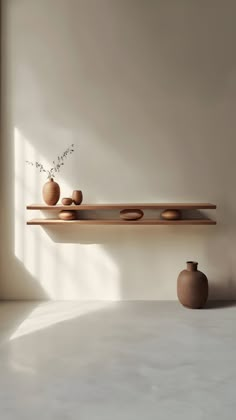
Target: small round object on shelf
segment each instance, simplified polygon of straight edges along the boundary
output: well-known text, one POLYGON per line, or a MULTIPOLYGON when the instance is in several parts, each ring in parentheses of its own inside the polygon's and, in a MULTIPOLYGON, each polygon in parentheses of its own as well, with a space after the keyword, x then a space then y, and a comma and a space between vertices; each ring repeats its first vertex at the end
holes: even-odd
POLYGON ((125 209, 120 211, 120 218, 124 220, 130 221, 135 220, 133 221, 138 220, 142 218, 144 214, 142 210, 138 209, 125 209))
POLYGON ((83 195, 81 190, 74 190, 72 194, 72 200, 75 205, 79 205, 81 204, 83 199, 83 195))
POLYGON ((161 214, 161 218, 165 220, 177 220, 181 219, 181 214, 180 210, 174 209, 168 209, 164 210, 161 214))
POLYGON ((62 210, 59 214, 59 218, 62 220, 68 221, 71 220, 75 220, 76 218, 76 211, 62 210))
POLYGON ((62 203, 62 204, 67 206, 68 204, 68 206, 72 204, 73 201, 72 198, 68 197, 65 197, 61 199, 62 203))

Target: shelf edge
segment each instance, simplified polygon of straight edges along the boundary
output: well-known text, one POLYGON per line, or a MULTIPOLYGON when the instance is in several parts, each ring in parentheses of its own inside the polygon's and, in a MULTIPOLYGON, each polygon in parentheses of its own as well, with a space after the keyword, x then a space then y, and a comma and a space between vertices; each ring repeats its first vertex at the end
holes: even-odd
POLYGON ((69 225, 82 225, 87 226, 91 225, 106 226, 104 225, 111 226, 171 226, 204 226, 215 225, 218 223, 212 219, 190 219, 171 221, 162 220, 158 219, 156 220, 150 219, 135 221, 112 220, 103 219, 95 220, 76 220, 66 221, 58 219, 32 219, 26 222, 27 225, 45 225, 43 226, 52 225, 62 226, 69 225))

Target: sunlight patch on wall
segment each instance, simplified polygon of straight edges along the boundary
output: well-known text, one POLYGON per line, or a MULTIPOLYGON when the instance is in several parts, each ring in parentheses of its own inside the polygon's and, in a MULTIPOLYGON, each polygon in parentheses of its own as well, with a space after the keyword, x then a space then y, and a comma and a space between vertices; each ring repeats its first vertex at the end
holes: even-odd
MULTIPOLYGON (((79 228, 77 237, 75 228, 71 234, 71 242, 63 239, 63 229, 57 227, 52 237, 52 231, 48 228, 26 225, 27 218, 44 217, 40 211, 26 211, 26 205, 30 203, 42 202, 41 192, 42 186, 46 180, 44 175, 31 166, 27 166, 26 161, 39 161, 44 165, 50 167, 49 163, 22 134, 19 129, 15 128, 14 139, 15 165, 15 256, 20 260, 32 277, 32 281, 37 281, 50 299, 60 300, 67 299, 71 300, 76 299, 87 300, 91 299, 116 300, 120 299, 119 269, 111 257, 101 244, 95 243, 79 243, 79 228)), ((72 186, 65 181, 67 180, 57 177, 62 191, 72 191, 72 186)), ((51 218, 57 215, 49 213, 51 218)))

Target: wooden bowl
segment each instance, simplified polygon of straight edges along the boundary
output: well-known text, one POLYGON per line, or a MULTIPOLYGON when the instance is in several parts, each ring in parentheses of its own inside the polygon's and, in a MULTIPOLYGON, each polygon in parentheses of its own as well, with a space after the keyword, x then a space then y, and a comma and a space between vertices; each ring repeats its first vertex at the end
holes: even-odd
POLYGON ((62 210, 59 214, 59 218, 62 220, 68 221, 71 220, 75 220, 76 218, 76 211, 62 210))
POLYGON ((63 197, 61 201, 63 205, 71 205, 73 201, 72 198, 68 197, 63 197))
POLYGON ((123 221, 124 220, 130 221, 135 220, 133 221, 138 220, 142 218, 144 214, 142 210, 138 209, 125 209, 120 211, 120 217, 123 221))
POLYGON ((181 219, 181 214, 180 210, 174 209, 168 209, 164 210, 161 214, 161 218, 165 220, 177 220, 181 219))

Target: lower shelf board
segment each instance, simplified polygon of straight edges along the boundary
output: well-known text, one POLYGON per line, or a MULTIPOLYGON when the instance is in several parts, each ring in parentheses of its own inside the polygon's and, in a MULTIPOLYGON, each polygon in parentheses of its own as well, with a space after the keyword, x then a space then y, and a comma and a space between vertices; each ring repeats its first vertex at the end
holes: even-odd
POLYGON ((59 219, 33 219, 28 221, 27 220, 27 225, 75 225, 73 224, 82 225, 174 225, 178 226, 185 225, 216 225, 215 221, 211 219, 185 219, 169 221, 170 220, 152 219, 144 219, 132 221, 126 221, 118 219, 99 219, 94 220, 90 219, 64 221, 59 219))

